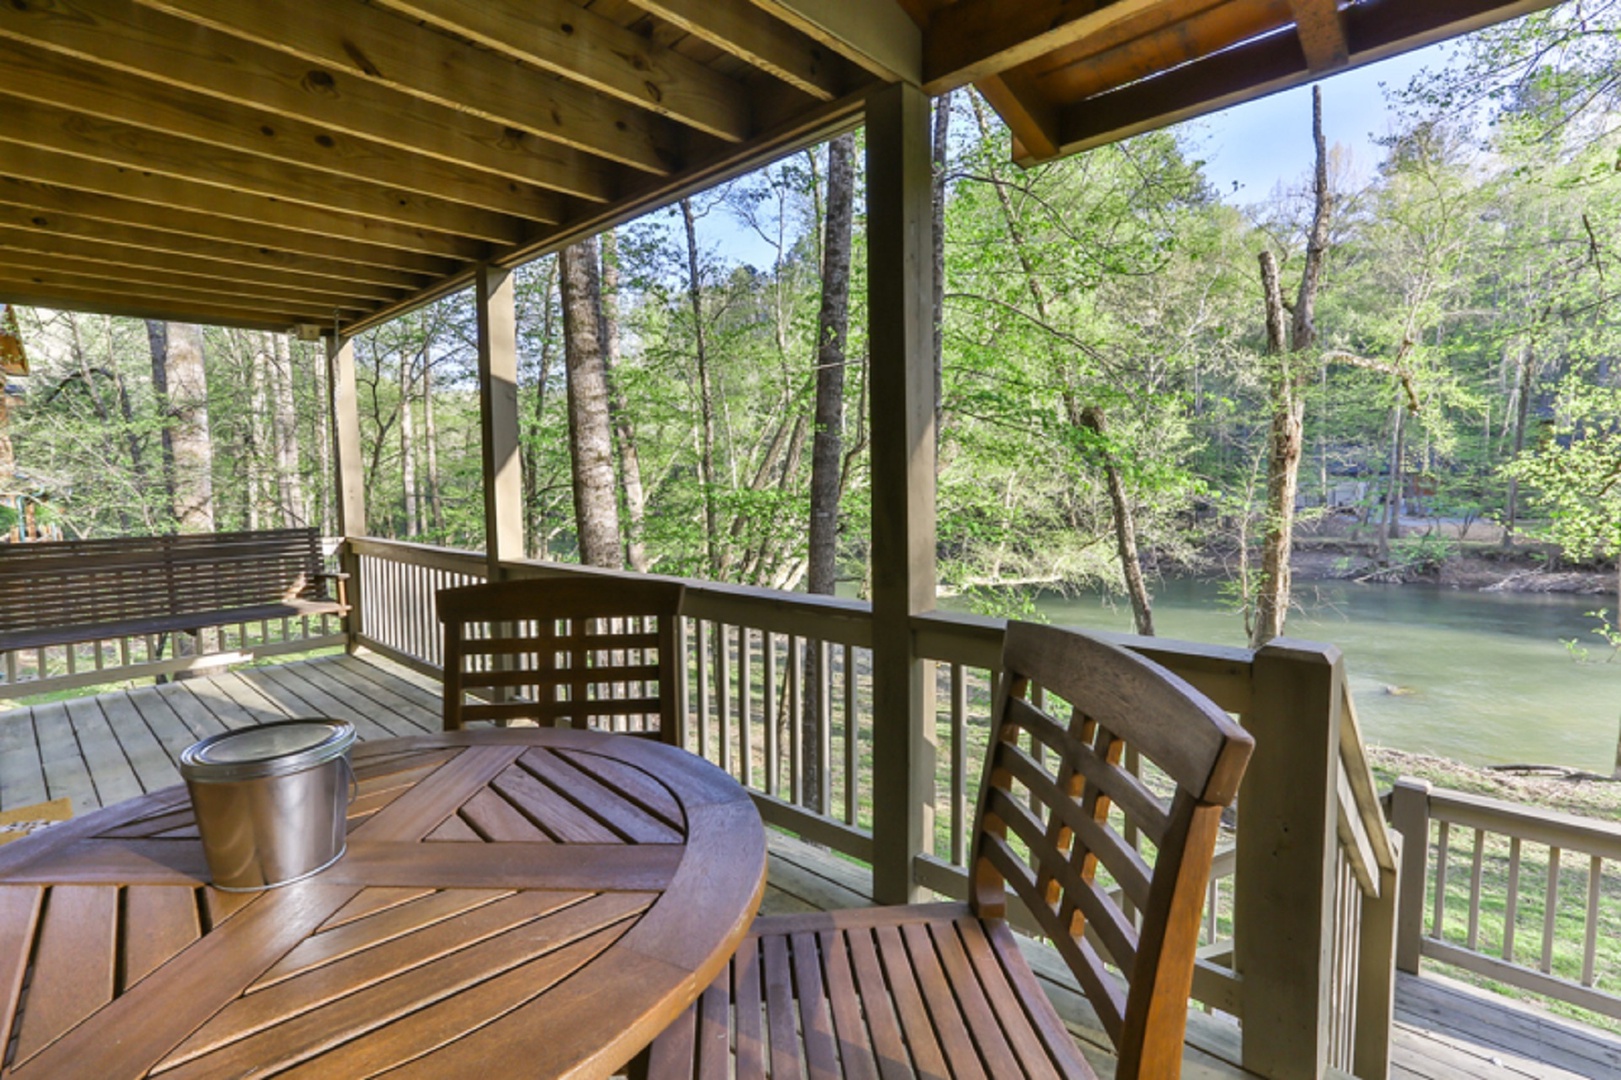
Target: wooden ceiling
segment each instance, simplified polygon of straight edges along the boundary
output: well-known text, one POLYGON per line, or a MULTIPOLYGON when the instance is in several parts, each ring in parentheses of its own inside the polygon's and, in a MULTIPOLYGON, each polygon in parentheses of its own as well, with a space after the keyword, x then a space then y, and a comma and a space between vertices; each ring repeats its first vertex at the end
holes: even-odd
POLYGON ((1547 0, 563 0, 5 0, 0 3, 0 301, 282 331, 298 323, 354 330, 469 283, 478 263, 513 266, 859 121, 863 99, 877 86, 906 79, 936 93, 974 82, 1010 124, 1021 163, 1054 158, 1548 5, 1547 0))

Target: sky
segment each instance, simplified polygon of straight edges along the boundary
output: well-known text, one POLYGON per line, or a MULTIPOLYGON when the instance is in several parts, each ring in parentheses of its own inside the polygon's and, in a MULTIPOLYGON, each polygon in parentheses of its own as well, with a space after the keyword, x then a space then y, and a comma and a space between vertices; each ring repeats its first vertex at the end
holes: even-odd
MULTIPOLYGON (((1195 153, 1206 161, 1205 172, 1222 198, 1238 206, 1264 202, 1278 184, 1293 185, 1302 181, 1312 165, 1311 116, 1311 88, 1309 84, 1236 106, 1183 125, 1195 153)), ((1325 134, 1331 146, 1338 143, 1351 149, 1354 176, 1369 177, 1382 155, 1374 140, 1388 133, 1392 117, 1382 86, 1403 87, 1420 68, 1445 66, 1450 47, 1443 43, 1323 79, 1325 134)), ((770 267, 776 252, 745 227, 722 214, 711 215, 710 236, 719 240, 720 255, 727 261, 770 267)))

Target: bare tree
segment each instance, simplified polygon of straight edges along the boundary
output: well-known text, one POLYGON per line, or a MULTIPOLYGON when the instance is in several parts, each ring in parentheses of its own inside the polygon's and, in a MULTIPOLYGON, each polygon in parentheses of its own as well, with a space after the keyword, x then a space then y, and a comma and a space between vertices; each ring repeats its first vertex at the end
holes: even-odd
POLYGON ((715 410, 712 380, 709 368, 695 221, 691 199, 681 199, 680 206, 685 230, 688 270, 688 295, 694 321, 693 333, 698 382, 701 427, 700 432, 700 472, 702 481, 707 557, 711 577, 719 577, 721 564, 718 510, 716 505, 717 481, 715 462, 715 410))
POLYGON ((167 328, 166 379, 169 424, 174 468, 173 504, 175 517, 181 528, 199 531, 213 531, 214 524, 212 470, 212 449, 210 440, 202 327, 183 323, 169 323, 167 328))
POLYGON ((1321 88, 1313 87, 1313 137, 1316 150, 1314 177, 1314 208, 1301 280, 1285 342, 1285 308, 1276 260, 1269 250, 1259 255, 1268 341, 1269 394, 1272 408, 1268 455, 1266 523, 1260 572, 1250 626, 1250 643, 1257 648, 1282 633, 1290 602, 1294 511, 1303 445, 1304 389, 1318 369, 1320 362, 1307 356, 1316 344, 1315 305, 1321 285, 1333 205, 1329 182, 1327 146, 1322 126, 1321 88))
POLYGON ((641 476, 640 461, 633 420, 614 372, 620 358, 618 298, 619 284, 616 233, 611 229, 603 234, 601 241, 602 333, 604 370, 607 381, 625 505, 626 552, 631 568, 638 572, 648 572, 649 564, 643 539, 645 497, 641 476))
POLYGON ((294 394, 294 353, 287 335, 272 335, 271 343, 275 394, 274 437, 277 466, 277 483, 283 524, 289 526, 306 526, 309 520, 301 472, 301 451, 294 394))

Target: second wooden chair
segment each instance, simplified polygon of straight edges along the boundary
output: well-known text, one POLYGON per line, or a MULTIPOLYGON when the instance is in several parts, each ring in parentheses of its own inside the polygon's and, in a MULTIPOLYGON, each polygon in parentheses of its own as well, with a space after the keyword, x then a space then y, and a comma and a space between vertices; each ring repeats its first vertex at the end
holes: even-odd
POLYGON ((438 591, 438 616, 444 627, 444 728, 451 731, 474 721, 529 721, 546 726, 586 727, 651 736, 679 746, 677 622, 684 592, 681 584, 650 579, 521 579, 438 591))
POLYGON ((993 1077, 1095 1077, 1038 981, 1009 928, 1011 892, 1061 954, 1098 1015, 1118 1054, 1117 1080, 1174 1080, 1179 1074, 1204 895, 1222 810, 1234 797, 1254 744, 1249 735, 1186 682, 1134 653, 1070 631, 1013 622, 1008 629, 970 869, 969 902, 861 909, 758 918, 731 964, 653 1044, 647 1064, 650 1080, 715 1076, 792 1078, 993 1077), (1072 708, 1068 721, 1051 716, 1060 698, 1072 708))

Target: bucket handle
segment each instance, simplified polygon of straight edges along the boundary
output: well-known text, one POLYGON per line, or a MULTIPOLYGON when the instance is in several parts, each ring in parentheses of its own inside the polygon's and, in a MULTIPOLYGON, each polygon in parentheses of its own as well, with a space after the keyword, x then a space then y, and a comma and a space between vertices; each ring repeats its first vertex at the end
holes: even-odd
POLYGON ((343 770, 347 777, 347 783, 349 794, 346 805, 352 805, 358 797, 358 778, 351 764, 349 756, 346 752, 338 757, 342 764, 343 770))

